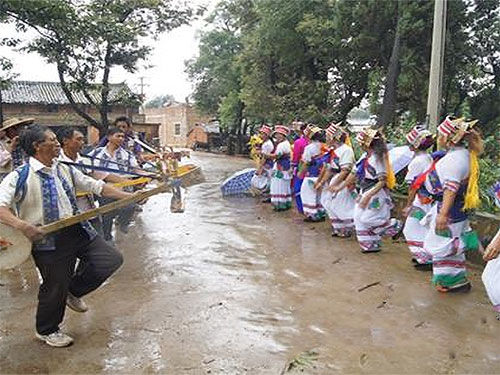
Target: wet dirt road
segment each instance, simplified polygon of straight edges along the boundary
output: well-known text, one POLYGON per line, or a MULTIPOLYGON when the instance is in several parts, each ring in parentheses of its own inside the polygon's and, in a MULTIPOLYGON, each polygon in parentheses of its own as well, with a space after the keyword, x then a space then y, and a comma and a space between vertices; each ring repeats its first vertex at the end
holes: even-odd
POLYGON ((117 245, 125 255, 125 265, 106 285, 85 299, 92 309, 83 315, 67 310, 65 329, 77 340, 71 348, 52 349, 34 340, 34 313, 38 281, 31 262, 14 271, 0 273, 0 373, 83 373, 249 374, 418 373, 500 373, 500 322, 495 320, 479 278, 480 269, 471 269, 473 289, 469 295, 440 295, 429 286, 430 274, 414 271, 410 265, 408 252, 402 244, 388 244, 380 254, 361 254, 354 241, 330 238, 328 224, 305 224, 295 212, 276 213, 254 198, 220 199, 219 183, 233 172, 252 165, 247 159, 196 153, 193 160, 202 165, 208 182, 189 189, 185 214, 169 213, 170 194, 150 198, 127 236, 118 234, 117 245))

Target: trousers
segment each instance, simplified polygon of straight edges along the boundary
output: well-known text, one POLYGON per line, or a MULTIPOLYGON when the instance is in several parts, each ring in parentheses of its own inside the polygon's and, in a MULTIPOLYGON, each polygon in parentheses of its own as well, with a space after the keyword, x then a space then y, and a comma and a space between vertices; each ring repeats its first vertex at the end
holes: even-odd
POLYGON ((77 297, 81 297, 95 290, 123 264, 123 257, 120 252, 108 244, 99 236, 91 240, 80 224, 75 224, 56 233, 54 251, 33 251, 34 260, 43 280, 39 288, 36 316, 36 329, 39 334, 46 335, 57 331, 64 317, 68 292, 77 297), (76 259, 80 259, 78 266, 75 271, 76 259))

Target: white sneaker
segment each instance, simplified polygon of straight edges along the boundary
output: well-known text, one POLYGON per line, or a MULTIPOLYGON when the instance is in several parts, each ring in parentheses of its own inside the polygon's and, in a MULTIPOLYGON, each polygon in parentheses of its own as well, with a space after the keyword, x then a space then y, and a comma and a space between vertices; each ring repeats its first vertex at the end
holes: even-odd
POLYGON ((44 342, 48 345, 52 347, 66 347, 72 344, 74 340, 73 339, 73 338, 59 330, 57 331, 47 335, 42 335, 38 333, 36 333, 36 337, 40 340, 44 342))
POLYGON ((88 307, 86 303, 80 298, 76 297, 70 293, 68 293, 67 300, 66 302, 67 306, 76 312, 78 312, 82 313, 88 311, 88 307))

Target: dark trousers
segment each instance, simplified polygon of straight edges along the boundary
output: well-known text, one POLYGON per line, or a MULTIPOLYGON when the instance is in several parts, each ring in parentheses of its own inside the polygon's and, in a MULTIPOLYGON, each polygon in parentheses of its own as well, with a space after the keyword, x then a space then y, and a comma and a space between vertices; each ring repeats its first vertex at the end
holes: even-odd
MULTIPOLYGON (((105 240, 112 240, 112 228, 115 217, 117 225, 125 226, 125 227, 129 225, 133 217, 135 209, 135 204, 133 204, 107 213, 102 216, 102 226, 103 236, 105 240)), ((99 197, 98 200, 101 206, 116 201, 115 199, 109 198, 99 197)))
POLYGON ((58 330, 64 316, 68 292, 80 298, 96 289, 123 264, 123 257, 116 249, 109 245, 99 236, 91 241, 81 226, 78 224, 62 230, 56 234, 55 243, 56 249, 52 251, 32 251, 35 263, 41 274, 43 281, 39 289, 36 317, 36 328, 38 333, 44 335, 52 333, 58 330), (75 266, 77 257, 80 261, 75 272, 75 266))

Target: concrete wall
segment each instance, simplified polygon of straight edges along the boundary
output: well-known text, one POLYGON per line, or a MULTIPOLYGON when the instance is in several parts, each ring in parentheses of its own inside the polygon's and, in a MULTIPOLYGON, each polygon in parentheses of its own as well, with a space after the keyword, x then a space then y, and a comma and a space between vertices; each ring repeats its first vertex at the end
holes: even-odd
POLYGON ((188 137, 187 143, 187 147, 188 147, 192 148, 194 144, 198 143, 199 144, 208 144, 208 135, 206 131, 200 126, 195 126, 189 134, 188 137))
POLYGON ((200 115, 195 108, 191 105, 183 103, 175 103, 168 106, 160 108, 146 108, 145 113, 146 121, 149 122, 160 123, 159 135, 161 144, 171 146, 186 147, 187 143, 187 135, 190 130, 194 128, 196 124, 206 123, 210 121, 209 117, 200 115))
MULTIPOLYGON (((52 127, 67 126, 75 126, 85 133, 90 144, 95 143, 98 139, 98 132, 96 128, 89 126, 85 120, 74 112, 70 105, 15 104, 3 104, 4 118, 8 119, 12 117, 31 117, 35 118, 36 123, 52 127)), ((145 133, 148 140, 158 137, 158 133, 159 123, 145 123, 145 116, 138 114, 138 107, 112 106, 111 111, 108 115, 111 123, 118 117, 126 116, 132 119, 136 131, 145 133)), ((84 107, 85 112, 98 121, 100 117, 97 109, 88 106, 84 107)))
MULTIPOLYGON (((7 104, 3 103, 4 118, 7 119, 13 117, 34 117, 37 123, 49 126, 65 126, 69 125, 76 126, 87 126, 86 121, 74 112, 71 106, 67 105, 52 105, 30 104, 7 104)), ((112 106, 111 111, 108 116, 111 121, 120 116, 127 116, 131 118, 138 113, 138 108, 119 106, 112 106)), ((85 112, 95 119, 99 119, 98 111, 94 108, 84 107, 85 112)))

